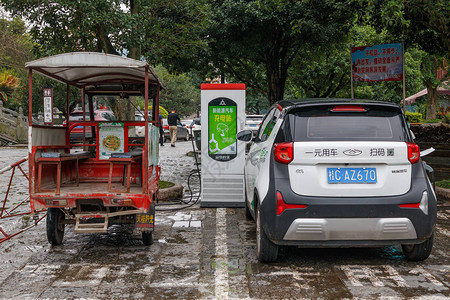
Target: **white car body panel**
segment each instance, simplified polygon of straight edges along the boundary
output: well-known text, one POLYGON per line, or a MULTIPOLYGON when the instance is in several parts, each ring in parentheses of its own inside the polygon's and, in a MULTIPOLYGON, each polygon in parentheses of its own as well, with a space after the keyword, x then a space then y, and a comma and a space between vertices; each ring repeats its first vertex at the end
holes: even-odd
POLYGON ((308 196, 353 197, 361 197, 392 196, 404 194, 409 191, 411 184, 411 165, 408 159, 408 153, 407 144, 403 142, 345 142, 294 142, 294 159, 288 166, 291 189, 298 194, 308 196), (376 168, 377 178, 377 183, 328 183, 327 168, 353 168, 376 168), (355 148, 360 154, 352 156, 343 154, 344 152, 355 148), (388 157, 386 149, 393 149, 393 155, 388 157), (327 149, 327 155, 323 155, 323 149, 327 149), (385 149, 380 153, 376 149, 385 149), (333 155, 328 154, 333 148, 333 155), (385 154, 380 156, 378 154, 385 154))
POLYGON ((254 196, 255 187, 258 192, 258 199, 262 202, 266 196, 269 188, 270 176, 270 157, 272 154, 274 140, 281 125, 283 120, 282 119, 278 119, 270 135, 266 141, 254 143, 250 149, 246 162, 245 170, 247 194, 247 198, 250 204, 254 196))

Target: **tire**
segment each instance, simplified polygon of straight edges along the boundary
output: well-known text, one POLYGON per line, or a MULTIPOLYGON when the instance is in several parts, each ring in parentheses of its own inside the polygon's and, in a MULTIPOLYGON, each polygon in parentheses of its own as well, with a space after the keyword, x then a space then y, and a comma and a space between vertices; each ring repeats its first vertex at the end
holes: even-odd
POLYGON ((251 212, 248 206, 247 199, 248 201, 247 196, 247 194, 246 190, 245 185, 244 183, 245 195, 244 199, 245 203, 245 215, 247 220, 254 220, 253 215, 252 217, 251 212))
POLYGON ((402 246, 403 253, 408 260, 413 261, 422 261, 428 258, 431 253, 433 245, 434 237, 434 232, 428 239, 423 242, 424 243, 410 245, 404 244, 402 246))
POLYGON ((49 208, 47 214, 47 220, 46 224, 47 238, 49 243, 54 246, 62 244, 64 233, 65 224, 63 222, 65 218, 65 214, 61 209, 57 208, 49 208))
POLYGON ((148 246, 153 244, 153 232, 142 232, 142 240, 144 245, 148 246))
POLYGON ((278 254, 278 246, 271 242, 266 235, 263 228, 261 226, 261 215, 258 207, 256 215, 256 245, 257 257, 258 261, 265 263, 269 262, 273 262, 277 260, 278 254))

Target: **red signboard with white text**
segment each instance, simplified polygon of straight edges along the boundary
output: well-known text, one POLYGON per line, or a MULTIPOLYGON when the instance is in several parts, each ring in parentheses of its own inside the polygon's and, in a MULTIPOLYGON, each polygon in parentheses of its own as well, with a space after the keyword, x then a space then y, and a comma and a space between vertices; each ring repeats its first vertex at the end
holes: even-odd
POLYGON ((396 43, 394 44, 390 44, 354 47, 351 48, 352 65, 352 77, 353 81, 366 81, 370 82, 375 81, 399 81, 403 80, 403 58, 402 43, 396 43))

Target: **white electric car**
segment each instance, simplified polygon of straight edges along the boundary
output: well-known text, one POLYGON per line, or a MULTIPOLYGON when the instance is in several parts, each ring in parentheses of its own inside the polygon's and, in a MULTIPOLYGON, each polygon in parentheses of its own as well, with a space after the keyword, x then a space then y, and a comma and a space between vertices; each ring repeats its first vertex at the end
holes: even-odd
POLYGON ((436 220, 436 197, 420 158, 420 149, 414 142, 400 107, 391 103, 375 101, 337 99, 280 101, 267 112, 255 138, 249 130, 238 133, 237 138, 244 141, 253 140, 245 165, 246 207, 246 216, 257 220, 257 257, 261 262, 276 261, 279 246, 288 245, 303 247, 363 247, 401 244, 406 258, 410 260, 425 260, 430 254, 433 243, 433 233, 436 220))

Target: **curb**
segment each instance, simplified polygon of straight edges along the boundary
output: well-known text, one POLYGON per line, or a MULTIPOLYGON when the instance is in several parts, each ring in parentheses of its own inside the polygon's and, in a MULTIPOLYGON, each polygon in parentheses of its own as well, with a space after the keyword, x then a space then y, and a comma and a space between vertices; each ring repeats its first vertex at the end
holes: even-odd
POLYGON ((175 183, 175 185, 171 187, 163 189, 159 189, 157 193, 157 197, 158 201, 166 201, 170 199, 181 199, 183 196, 183 186, 179 183, 175 183))
POLYGON ((438 199, 438 203, 440 202, 444 202, 441 204, 444 206, 450 206, 450 189, 447 189, 436 186, 435 192, 438 199))

